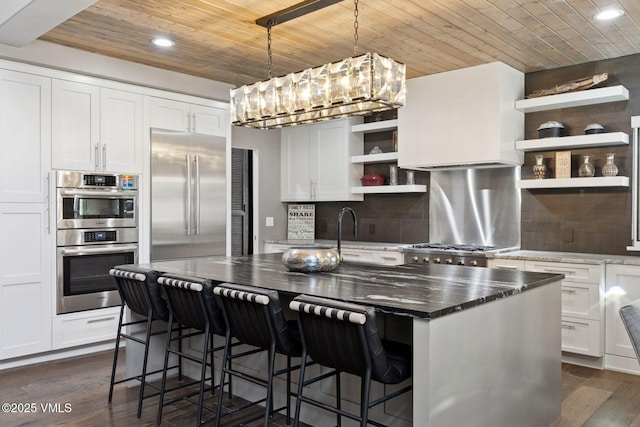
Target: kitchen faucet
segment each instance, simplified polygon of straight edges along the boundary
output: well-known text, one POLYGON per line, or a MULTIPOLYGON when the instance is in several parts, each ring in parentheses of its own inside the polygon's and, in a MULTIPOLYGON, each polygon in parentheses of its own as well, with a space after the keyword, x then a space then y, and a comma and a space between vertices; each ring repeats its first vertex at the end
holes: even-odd
POLYGON ((349 207, 343 207, 340 211, 338 215, 338 228, 337 245, 337 249, 341 260, 342 259, 341 252, 341 244, 342 222, 342 218, 345 212, 348 211, 351 213, 353 220, 354 225, 353 226, 353 235, 357 237, 357 219, 355 211, 349 207))

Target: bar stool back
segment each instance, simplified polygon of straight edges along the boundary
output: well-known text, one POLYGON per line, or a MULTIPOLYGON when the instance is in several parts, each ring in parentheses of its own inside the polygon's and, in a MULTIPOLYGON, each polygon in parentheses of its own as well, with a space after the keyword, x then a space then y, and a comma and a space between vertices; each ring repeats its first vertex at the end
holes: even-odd
POLYGON ((373 307, 347 303, 329 299, 303 295, 299 295, 289 305, 297 314, 303 349, 295 417, 295 426, 299 424, 301 403, 305 402, 335 413, 337 417, 337 425, 341 424, 341 415, 360 422, 363 427, 368 423, 383 427, 383 424, 368 419, 368 409, 410 390, 411 385, 382 397, 374 401, 370 401, 370 385, 372 380, 385 384, 397 384, 411 377, 411 346, 380 339, 375 322, 375 312, 373 307), (361 377, 361 389, 360 416, 341 410, 340 401, 340 372, 345 372, 361 377), (336 403, 334 407, 303 395, 303 387, 332 376, 336 377, 336 403), (333 372, 322 374, 314 378, 306 379, 306 358, 307 354, 314 362, 327 367, 334 368, 333 372))
MULTIPOLYGON (((286 409, 287 425, 290 421, 290 398, 292 394, 290 388, 290 372, 299 366, 291 367, 291 357, 300 357, 301 349, 296 322, 286 320, 276 291, 254 287, 223 283, 215 287, 214 292, 222 308, 227 326, 225 350, 225 355, 220 382, 224 381, 225 375, 241 377, 246 380, 266 387, 267 395, 265 399, 250 403, 239 408, 234 413, 265 401, 264 426, 268 425, 269 419, 274 413, 286 409), (268 350, 268 374, 267 381, 251 376, 227 366, 226 361, 268 350), (273 377, 286 373, 286 405, 278 409, 273 409, 273 377), (231 347, 231 336, 241 343, 257 347, 257 350, 232 355, 230 351, 231 347), (287 357, 287 368, 275 371, 275 356, 277 352, 287 357)), ((221 414, 217 414, 216 424, 218 426, 221 414)), ((220 393, 218 405, 222 405, 222 397, 220 393)), ((247 423, 256 419, 244 421, 247 423)))
MULTIPOLYGON (((176 389, 166 389, 167 371, 163 373, 157 419, 157 425, 161 423, 163 407, 180 400, 192 401, 191 396, 198 394, 196 426, 211 420, 201 420, 204 406, 204 394, 207 382, 210 381, 209 390, 213 396, 214 390, 214 352, 223 349, 223 345, 216 347, 213 343, 213 334, 224 336, 226 329, 222 313, 213 296, 213 285, 211 281, 200 278, 167 274, 163 274, 158 280, 168 305, 169 311, 169 328, 175 321, 183 327, 179 334, 169 333, 167 339, 164 363, 167 367, 170 354, 174 354, 200 364, 201 368, 200 380, 187 384, 183 384, 176 388, 181 388, 199 383, 199 391, 190 395, 184 396, 165 402, 165 394, 176 389), (200 359, 192 354, 176 350, 171 345, 172 341, 180 341, 198 335, 203 335, 203 347, 200 359), (207 379, 207 366, 211 368, 207 379)), ((206 407, 206 409, 217 412, 220 410, 206 407)))
POLYGON ((619 309, 619 313, 628 335, 637 358, 640 362, 640 299, 631 302, 619 309))
MULTIPOLYGON (((152 270, 126 265, 120 265, 110 270, 110 274, 113 278, 121 299, 121 306, 113 362, 108 401, 112 401, 114 385, 124 382, 134 380, 140 381, 137 415, 140 419, 143 399, 159 395, 159 389, 151 384, 147 384, 146 377, 152 374, 162 372, 162 369, 147 373, 147 364, 150 340, 152 336, 165 333, 167 329, 153 331, 152 324, 156 321, 168 321, 169 313, 168 308, 162 297, 157 281, 158 273, 152 270), (144 353, 141 374, 115 381, 121 337, 142 344, 144 348, 144 353), (143 338, 133 332, 124 332, 123 327, 129 327, 146 323, 146 332, 143 338), (124 315, 126 306, 133 313, 137 314, 141 319, 124 322, 124 315), (145 396, 145 388, 146 384, 156 388, 157 392, 145 396)), ((181 376, 181 363, 176 366, 170 367, 168 369, 178 368, 181 376)))

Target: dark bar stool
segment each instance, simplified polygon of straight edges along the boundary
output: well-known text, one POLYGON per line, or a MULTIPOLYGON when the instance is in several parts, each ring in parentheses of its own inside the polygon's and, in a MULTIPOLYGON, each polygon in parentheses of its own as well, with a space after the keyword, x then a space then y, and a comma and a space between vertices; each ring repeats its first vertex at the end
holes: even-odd
POLYGON ((619 311, 623 324, 627 332, 637 358, 640 362, 640 300, 635 300, 620 308, 619 311))
POLYGON ((408 386, 370 402, 370 390, 371 380, 386 384, 397 384, 411 377, 411 346, 380 339, 375 322, 375 312, 373 308, 324 298, 302 295, 294 298, 289 307, 297 313, 303 349, 295 417, 295 426, 299 425, 301 403, 305 402, 337 414, 337 426, 341 425, 341 415, 360 422, 363 427, 368 423, 378 426, 385 425, 368 419, 368 412, 370 408, 410 390, 412 386, 408 386), (340 406, 340 372, 345 372, 361 377, 360 416, 342 410, 340 406), (303 387, 332 376, 336 376, 336 407, 331 406, 303 395, 303 387), (306 359, 307 354, 315 362, 335 370, 310 379, 305 379, 306 359))
MULTIPOLYGON (((110 274, 113 278, 121 299, 121 306, 113 362, 108 401, 112 401, 114 385, 133 380, 140 380, 140 386, 137 413, 137 418, 141 417, 143 399, 159 395, 159 388, 151 383, 147 384, 146 376, 161 372, 162 369, 147 373, 147 365, 150 340, 152 336, 166 333, 166 326, 159 330, 153 331, 153 323, 157 321, 167 322, 169 317, 168 307, 162 297, 157 281, 158 273, 152 270, 125 265, 121 265, 110 270, 110 274), (121 337, 142 344, 144 348, 144 353, 141 375, 136 375, 116 381, 115 380, 121 337), (132 332, 127 333, 123 331, 123 327, 129 327, 146 323, 146 331, 143 339, 132 332), (140 320, 123 321, 126 307, 132 312, 140 316, 140 320), (145 385, 153 387, 158 391, 145 396, 145 385)), ((181 358, 178 365, 166 368, 171 369, 178 368, 178 373, 181 378, 181 358)))
POLYGON ((207 388, 206 384, 210 381, 209 390, 214 395, 214 351, 223 350, 224 346, 215 347, 213 343, 213 334, 224 336, 226 331, 223 315, 214 298, 212 281, 199 278, 164 274, 157 279, 169 307, 169 329, 175 321, 183 327, 179 333, 168 333, 165 353, 164 366, 168 365, 170 354, 176 354, 180 357, 199 363, 201 367, 200 379, 171 389, 166 389, 167 369, 163 374, 157 418, 157 425, 161 423, 163 407, 181 400, 186 400, 197 404, 197 419, 196 426, 212 420, 202 420, 203 408, 217 412, 219 410, 204 406, 204 394, 207 388), (204 342, 200 358, 188 353, 176 350, 170 345, 174 341, 179 341, 202 334, 204 342), (175 398, 168 402, 164 401, 166 392, 200 383, 199 391, 188 395, 175 398), (190 398, 198 393, 197 403, 190 398), (210 374, 207 378, 207 367, 210 367, 210 374))
MULTIPOLYGON (((291 365, 291 357, 298 357, 302 354, 296 322, 286 320, 276 291, 253 287, 224 283, 215 287, 214 292, 222 308, 227 326, 224 359, 220 383, 224 381, 225 375, 236 376, 256 384, 266 387, 267 394, 265 399, 249 403, 232 412, 235 413, 263 402, 265 406, 263 425, 267 426, 272 415, 286 409, 287 425, 289 425, 291 417, 290 404, 291 400, 290 377, 291 371, 300 367, 291 365), (230 368, 226 363, 230 360, 243 357, 268 350, 268 374, 267 381, 230 368), (286 373, 286 405, 278 409, 273 409, 273 377, 286 373), (247 344, 258 349, 232 355, 230 351, 232 336, 241 344, 247 344), (287 357, 287 368, 275 371, 275 358, 277 352, 287 357)), ((222 414, 218 413, 216 419, 216 425, 218 425, 222 414)), ((219 394, 218 406, 222 405, 222 394, 219 394)), ((259 416, 245 422, 254 421, 262 417, 259 416)))

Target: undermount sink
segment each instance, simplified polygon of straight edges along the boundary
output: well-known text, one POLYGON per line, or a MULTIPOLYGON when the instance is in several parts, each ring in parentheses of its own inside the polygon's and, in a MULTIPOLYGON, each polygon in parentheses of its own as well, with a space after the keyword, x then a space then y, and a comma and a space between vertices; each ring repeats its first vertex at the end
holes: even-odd
POLYGON ((290 271, 309 272, 314 272, 331 271, 338 267, 340 263, 340 255, 336 248, 329 246, 296 246, 288 249, 283 253, 282 262, 290 271))

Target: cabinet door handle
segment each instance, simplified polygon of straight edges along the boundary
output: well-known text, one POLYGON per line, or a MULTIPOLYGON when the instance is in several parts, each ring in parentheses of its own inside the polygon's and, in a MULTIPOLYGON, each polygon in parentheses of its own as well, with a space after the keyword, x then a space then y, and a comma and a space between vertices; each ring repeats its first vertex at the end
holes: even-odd
POLYGON ((192 113, 191 131, 193 133, 197 132, 196 131, 196 117, 195 113, 192 113))
POLYGON ((187 192, 186 197, 187 198, 186 203, 187 207, 186 211, 187 220, 186 231, 186 235, 190 237, 192 230, 192 178, 191 159, 191 155, 187 154, 186 157, 186 164, 187 168, 186 173, 187 192))
POLYGON ((195 235, 198 235, 200 230, 200 166, 199 155, 194 155, 195 175, 195 227, 194 231, 195 235))
POLYGON ((508 265, 495 265, 495 268, 503 269, 518 270, 519 268, 518 266, 508 265))
POLYGON ((561 292, 563 293, 572 294, 576 294, 576 291, 574 290, 566 289, 562 289, 561 292))
POLYGON ((46 177, 45 178, 45 197, 44 197, 46 204, 46 225, 45 227, 47 234, 51 234, 51 207, 49 202, 50 198, 49 196, 50 178, 50 173, 47 173, 46 177))
POLYGON ((187 113, 187 132, 190 132, 191 130, 191 114, 189 113, 187 113))
POLYGON ((562 329, 572 330, 576 330, 577 329, 576 326, 566 324, 562 324, 562 329))
POLYGON ((113 316, 111 317, 104 318, 98 319, 91 319, 86 322, 89 324, 103 322, 111 321, 115 319, 115 317, 113 316))
POLYGON ((572 270, 555 269, 551 269, 543 268, 542 271, 543 272, 547 273, 562 274, 574 276, 576 275, 576 271, 572 270))
POLYGON ((107 154, 106 148, 106 144, 103 144, 102 147, 102 153, 103 153, 102 157, 103 171, 106 171, 106 158, 107 154))
POLYGON ((98 171, 99 169, 99 144, 95 144, 95 170, 98 171))

